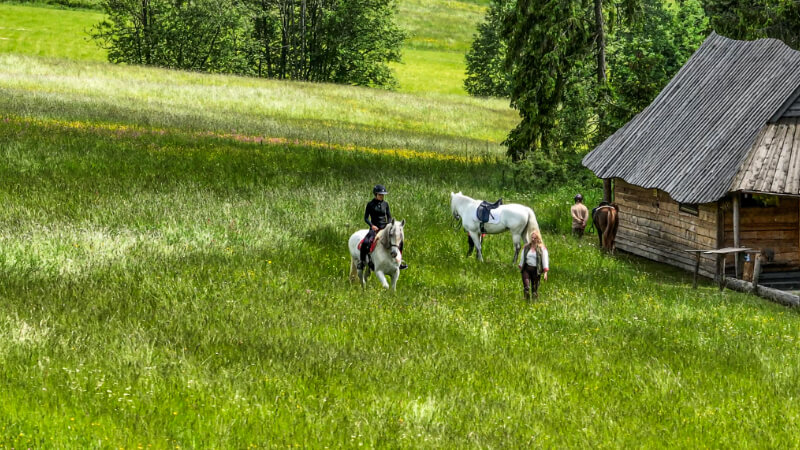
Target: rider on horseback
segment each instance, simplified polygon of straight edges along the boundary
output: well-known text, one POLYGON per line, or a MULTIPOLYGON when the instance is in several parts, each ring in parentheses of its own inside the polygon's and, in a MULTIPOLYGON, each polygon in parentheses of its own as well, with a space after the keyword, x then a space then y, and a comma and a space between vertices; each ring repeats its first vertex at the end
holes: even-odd
MULTIPOLYGON (((373 189, 374 198, 367 204, 365 209, 364 220, 370 228, 361 245, 360 250, 360 261, 358 265, 358 269, 363 269, 366 264, 367 256, 373 241, 378 231, 386 227, 392 220, 389 205, 383 198, 388 193, 386 189, 383 185, 378 184, 373 189)), ((409 266, 402 262, 399 269, 405 269, 409 266)), ((402 255, 403 249, 403 241, 399 245, 399 249, 402 255)))

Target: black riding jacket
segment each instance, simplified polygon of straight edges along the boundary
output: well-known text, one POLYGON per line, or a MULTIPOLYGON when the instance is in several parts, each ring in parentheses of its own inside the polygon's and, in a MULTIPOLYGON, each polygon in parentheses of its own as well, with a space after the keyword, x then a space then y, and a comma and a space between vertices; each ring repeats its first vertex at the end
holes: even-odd
POLYGON ((374 197, 366 206, 364 217, 364 221, 371 227, 373 225, 380 229, 384 228, 391 222, 392 218, 390 211, 389 204, 385 201, 380 201, 375 198, 374 197))

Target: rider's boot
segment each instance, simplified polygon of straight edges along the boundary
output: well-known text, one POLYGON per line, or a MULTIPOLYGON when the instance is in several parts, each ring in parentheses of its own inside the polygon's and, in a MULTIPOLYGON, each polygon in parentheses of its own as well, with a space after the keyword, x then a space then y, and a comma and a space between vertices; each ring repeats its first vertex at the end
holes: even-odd
POLYGON ((408 266, 405 262, 401 262, 398 269, 403 270, 408 268, 408 266))
POLYGON ((366 266, 367 258, 367 252, 361 250, 360 255, 360 259, 357 265, 357 269, 359 270, 363 270, 366 266))

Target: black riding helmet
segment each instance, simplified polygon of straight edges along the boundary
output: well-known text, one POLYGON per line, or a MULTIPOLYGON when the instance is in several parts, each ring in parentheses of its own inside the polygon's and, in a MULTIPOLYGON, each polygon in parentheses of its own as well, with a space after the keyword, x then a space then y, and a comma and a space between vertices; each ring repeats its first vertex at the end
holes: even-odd
POLYGON ((387 194, 388 192, 384 186, 380 184, 377 184, 373 189, 373 194, 387 194))

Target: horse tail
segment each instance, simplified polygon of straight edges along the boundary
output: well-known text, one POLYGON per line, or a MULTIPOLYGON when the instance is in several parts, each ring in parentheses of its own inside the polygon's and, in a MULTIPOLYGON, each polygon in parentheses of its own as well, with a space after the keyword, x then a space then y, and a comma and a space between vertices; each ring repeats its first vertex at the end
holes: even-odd
POLYGON ((617 216, 615 208, 607 208, 606 215, 606 222, 605 229, 603 232, 603 247, 610 252, 613 248, 613 242, 616 232, 616 228, 617 216))
POLYGON ((523 239, 523 243, 528 244, 530 241, 530 236, 533 231, 539 229, 538 222, 532 209, 527 207, 527 220, 526 225, 524 231, 523 239))

